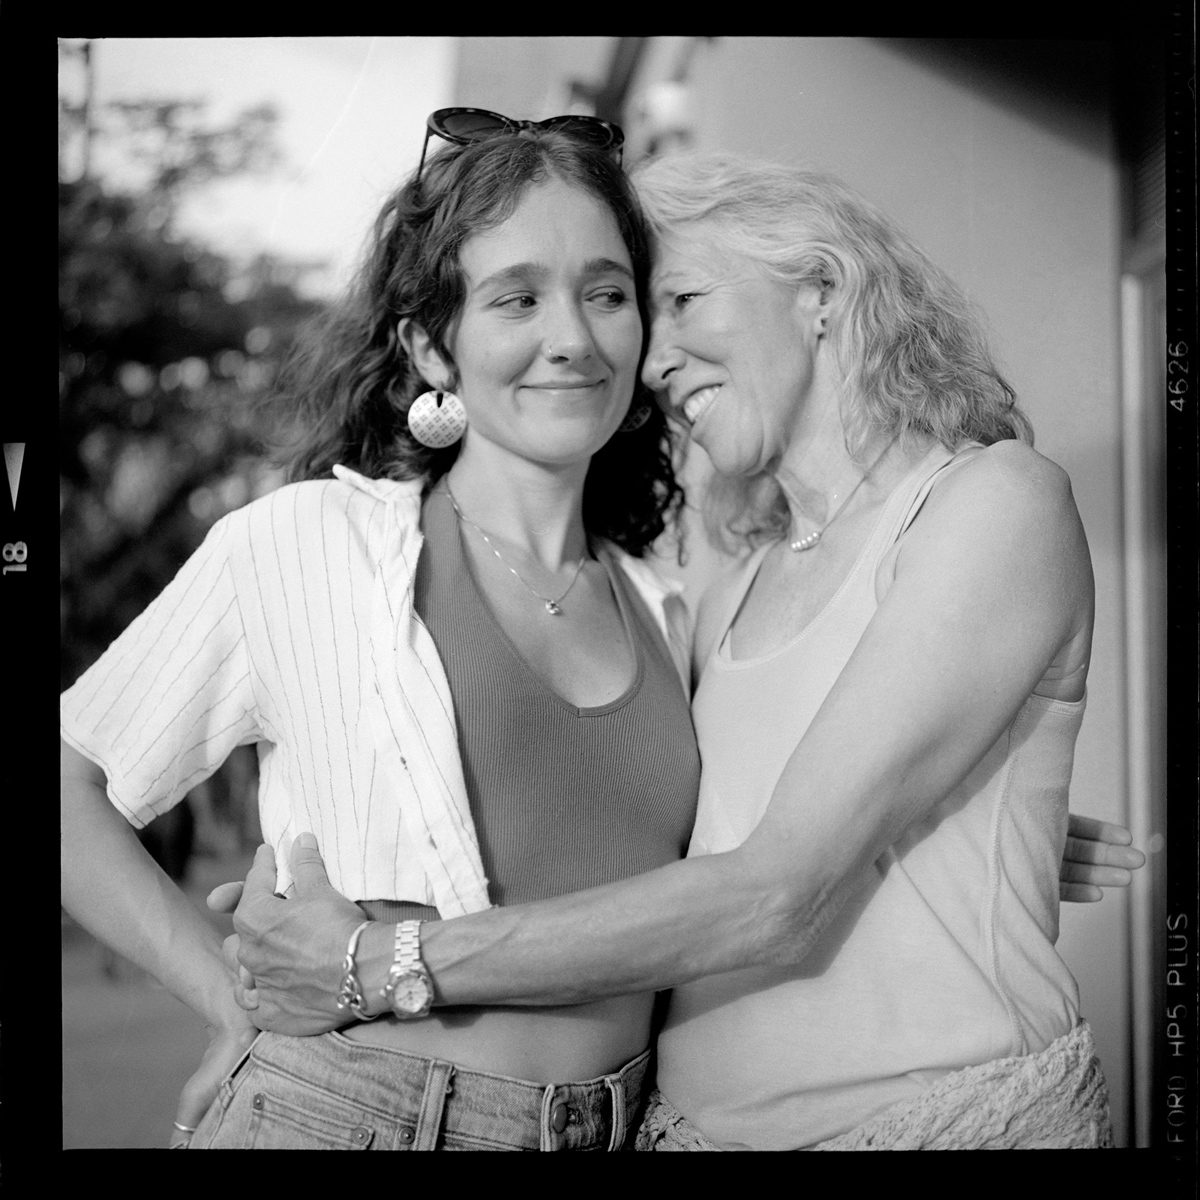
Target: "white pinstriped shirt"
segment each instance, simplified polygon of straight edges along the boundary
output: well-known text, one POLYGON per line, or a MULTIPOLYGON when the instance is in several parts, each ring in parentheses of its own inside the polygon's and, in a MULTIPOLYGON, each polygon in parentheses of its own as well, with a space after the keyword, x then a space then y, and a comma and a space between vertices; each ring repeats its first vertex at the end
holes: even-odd
MULTIPOLYGON (((466 794, 449 686, 432 638, 413 608, 413 583, 420 546, 420 483, 370 479, 336 466, 333 480, 290 484, 222 518, 168 586, 60 699, 63 739, 105 769, 111 803, 139 829, 183 798, 239 745, 256 744, 259 762, 259 811, 264 839, 275 848, 279 892, 293 884, 287 858, 295 835, 315 833, 333 886, 349 899, 405 899, 436 906, 445 918, 490 907, 487 886, 466 794)), ((605 546, 654 614, 685 682, 688 656, 687 620, 678 584, 664 581, 647 563, 605 546)))

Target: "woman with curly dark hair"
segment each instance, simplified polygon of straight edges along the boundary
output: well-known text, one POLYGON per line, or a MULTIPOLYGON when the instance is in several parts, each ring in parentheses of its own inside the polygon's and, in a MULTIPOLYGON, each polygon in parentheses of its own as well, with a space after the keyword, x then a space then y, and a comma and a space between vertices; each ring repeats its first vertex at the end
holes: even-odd
POLYGON ((679 595, 642 559, 681 502, 665 419, 639 381, 648 248, 639 208, 619 165, 620 130, 594 118, 564 117, 533 125, 466 110, 439 111, 429 129, 451 145, 422 164, 382 207, 359 280, 287 376, 298 415, 289 484, 222 519, 168 588, 63 697, 63 905, 96 935, 157 976, 216 1030, 207 1057, 180 1102, 173 1145, 199 1147, 621 1149, 637 1123, 647 1065, 653 991, 572 1006, 430 1012, 431 989, 419 956, 419 924, 613 881, 681 858, 692 826, 700 771, 686 693, 687 639, 679 595), (290 886, 289 851, 301 833, 320 838, 334 886, 372 918, 394 924, 395 953, 384 996, 363 996, 350 937, 339 1001, 352 1025, 316 1038, 257 1033, 238 1005, 217 934, 150 862, 131 831, 172 806, 240 744, 258 747, 261 821, 284 894, 290 886))

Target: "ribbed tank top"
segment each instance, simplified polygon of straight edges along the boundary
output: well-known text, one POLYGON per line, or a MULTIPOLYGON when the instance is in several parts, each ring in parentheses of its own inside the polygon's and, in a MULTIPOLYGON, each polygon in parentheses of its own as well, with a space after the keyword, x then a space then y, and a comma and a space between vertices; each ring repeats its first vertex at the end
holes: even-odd
MULTIPOLYGON (((452 695, 467 792, 493 904, 507 905, 542 899, 631 876, 683 857, 695 814, 700 767, 687 697, 665 642, 645 605, 617 568, 602 557, 636 663, 633 681, 623 694, 604 706, 580 708, 559 697, 531 668, 497 622, 479 590, 464 555, 459 524, 445 493, 435 490, 422 507, 423 544, 414 581, 414 607, 429 630, 445 668, 452 695)), ((362 905, 375 920, 436 919, 436 910, 420 904, 375 899, 362 905)))
MULTIPOLYGON (((1065 834, 1069 777, 1084 701, 1070 703, 1031 695, 980 764, 876 863, 869 883, 850 900, 799 967, 766 967, 725 974, 676 988, 659 1046, 658 1084, 684 1115, 725 1148, 799 1149, 853 1128, 891 1104, 911 1097, 948 1072, 991 1059, 1040 1050, 1073 1027, 1079 1014, 1076 984, 1054 949, 1058 928, 1058 872, 1065 834)), ((967 459, 936 446, 892 492, 847 577, 819 614, 789 644, 763 657, 734 660, 727 632, 769 547, 750 555, 729 594, 717 642, 702 672, 692 709, 705 764, 690 856, 725 851, 740 844, 757 823, 789 758, 877 610, 876 569, 918 513, 935 481, 967 459)))

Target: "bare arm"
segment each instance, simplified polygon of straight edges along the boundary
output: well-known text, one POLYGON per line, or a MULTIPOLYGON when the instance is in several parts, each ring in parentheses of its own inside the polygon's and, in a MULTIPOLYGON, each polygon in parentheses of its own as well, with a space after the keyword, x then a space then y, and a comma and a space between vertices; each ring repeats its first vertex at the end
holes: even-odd
MULTIPOLYGON (((336 1028, 354 1019, 334 1006, 343 949, 350 931, 362 921, 363 912, 330 887, 317 844, 311 834, 301 834, 292 845, 291 870, 297 886, 288 902, 275 895, 274 849, 262 845, 245 883, 233 882, 220 885, 208 897, 214 911, 238 913, 238 927, 247 938, 244 946, 236 936, 227 941, 227 962, 240 955, 238 999, 261 1028, 294 1035, 308 1035, 336 1028), (257 975, 246 968, 249 961, 257 975)), ((1132 846, 1132 834, 1123 826, 1071 813, 1060 875, 1060 899, 1065 902, 1094 902, 1101 898, 1105 888, 1130 886, 1133 872, 1144 864, 1146 855, 1132 846)), ((378 957, 390 944, 390 926, 381 926, 370 938, 382 938, 372 971, 378 971, 378 957)), ((378 993, 368 995, 367 1011, 380 1010, 378 993)))
POLYGON ((257 1033, 234 997, 235 975, 222 959, 222 942, 215 929, 156 864, 106 797, 104 773, 93 763, 63 741, 61 751, 61 903, 68 913, 94 936, 154 976, 210 1026, 214 1035, 204 1063, 184 1092, 176 1117, 182 1125, 194 1126, 215 1093, 216 1082, 257 1033))
POLYGON ((106 798, 103 774, 97 766, 64 742, 61 749, 61 896, 63 907, 94 936, 155 976, 176 996, 211 1024, 237 1020, 236 1004, 231 1012, 230 974, 221 958, 221 940, 213 927, 151 858, 130 827, 106 798))

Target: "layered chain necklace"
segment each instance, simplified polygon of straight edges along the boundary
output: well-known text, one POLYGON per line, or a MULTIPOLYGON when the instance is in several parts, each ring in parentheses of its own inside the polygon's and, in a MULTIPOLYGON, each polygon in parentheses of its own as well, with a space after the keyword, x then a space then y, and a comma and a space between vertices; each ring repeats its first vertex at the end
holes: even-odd
POLYGON ((826 531, 844 510, 853 496, 879 464, 895 443, 897 438, 893 438, 854 486, 834 512, 822 526, 806 535, 789 542, 789 549, 794 552, 802 552, 811 549, 817 545, 826 531))
POLYGON ((586 551, 577 564, 567 588, 556 598, 546 597, 531 587, 518 570, 507 561, 485 531, 477 524, 465 516, 458 504, 447 482, 445 486, 446 493, 459 521, 473 528, 504 567, 518 580, 527 591, 541 602, 549 615, 556 616, 562 613, 561 603, 573 588, 587 559, 586 551))

